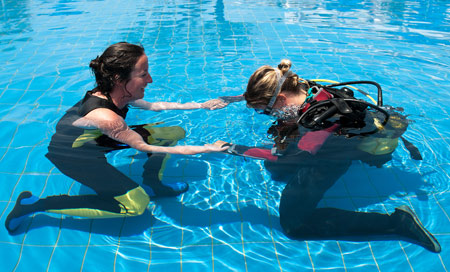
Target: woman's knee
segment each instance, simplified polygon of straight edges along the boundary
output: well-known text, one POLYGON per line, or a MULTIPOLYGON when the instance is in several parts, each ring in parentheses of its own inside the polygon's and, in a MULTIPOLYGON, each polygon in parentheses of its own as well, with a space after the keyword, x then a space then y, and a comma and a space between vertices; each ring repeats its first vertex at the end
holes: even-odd
POLYGON ((296 239, 304 239, 310 237, 314 237, 315 233, 315 230, 307 223, 308 219, 290 216, 281 216, 280 214, 280 224, 285 235, 291 238, 296 239))
POLYGON ((120 196, 116 197, 116 200, 119 201, 122 208, 126 214, 133 216, 142 215, 145 211, 149 203, 150 199, 148 195, 141 186, 139 186, 120 196))
POLYGON ((285 215, 281 213, 280 214, 280 224, 284 233, 288 236, 292 236, 292 234, 297 227, 301 224, 301 221, 295 219, 298 219, 296 218, 291 215, 285 215))
POLYGON ((170 142, 176 142, 179 140, 184 138, 186 134, 186 132, 182 127, 178 126, 162 127, 144 126, 145 129, 150 133, 149 140, 151 144, 163 143, 170 142))
MULTIPOLYGON (((307 201, 302 201, 302 195, 294 195, 292 196, 285 191, 284 191, 281 198, 280 203, 279 209, 280 219, 280 224, 284 232, 287 236, 294 237, 298 235, 298 230, 303 228, 309 220, 313 212, 315 205, 307 201)), ((309 199, 306 196, 304 199, 305 200, 309 199)))
POLYGON ((173 126, 169 127, 165 127, 163 131, 165 136, 164 138, 168 140, 177 141, 184 138, 186 134, 186 132, 182 127, 178 126, 173 126))

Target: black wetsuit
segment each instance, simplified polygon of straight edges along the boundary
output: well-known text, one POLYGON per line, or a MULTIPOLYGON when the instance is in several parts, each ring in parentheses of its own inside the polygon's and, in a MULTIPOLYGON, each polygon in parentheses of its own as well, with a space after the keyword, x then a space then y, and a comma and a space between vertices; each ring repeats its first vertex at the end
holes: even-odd
MULTIPOLYGON (((66 195, 50 196, 26 207, 30 212, 43 211, 88 217, 110 217, 142 214, 149 202, 149 197, 145 190, 130 178, 108 163, 105 154, 111 151, 130 147, 105 136, 97 129, 85 129, 74 126, 73 122, 95 109, 102 108, 110 109, 125 119, 128 108, 121 109, 117 108, 110 98, 106 100, 87 92, 85 97, 66 112, 56 126, 56 131, 51 140, 46 157, 64 174, 80 183, 93 189, 97 193, 90 195, 78 195, 72 196, 66 195)), ((163 186, 157 176, 165 154, 150 155, 144 166, 144 181, 156 191, 163 186)), ((131 127, 137 132, 148 142, 150 134, 145 125, 131 127)), ((164 145, 171 144, 166 141, 164 145)))
POLYGON ((292 130, 297 135, 292 137, 289 144, 283 151, 279 151, 277 156, 272 155, 274 150, 248 147, 237 145, 229 149, 228 153, 256 158, 265 159, 265 165, 274 180, 286 182, 287 184, 282 192, 279 209, 281 226, 288 236, 299 239, 317 239, 343 237, 365 237, 375 235, 394 234, 395 225, 389 214, 371 213, 351 211, 334 208, 322 208, 316 207, 327 190, 332 187, 335 183, 349 168, 353 160, 360 160, 371 165, 379 167, 391 159, 392 151, 381 155, 373 155, 359 149, 358 146, 365 137, 348 138, 334 134, 331 128, 329 130, 308 132, 302 128, 298 130, 292 130))
POLYGON ((391 154, 377 156, 366 153, 357 149, 358 139, 347 139, 343 137, 331 135, 317 153, 313 155, 305 151, 299 153, 295 146, 290 146, 285 155, 275 162, 266 161, 265 165, 274 179, 282 180, 287 182, 281 196, 279 209, 281 226, 288 236, 300 239, 329 238, 351 236, 362 236, 388 234, 392 233, 394 227, 387 214, 359 212, 345 210, 334 208, 317 208, 318 204, 324 195, 349 168, 353 160, 359 160, 379 166, 391 158, 391 154))

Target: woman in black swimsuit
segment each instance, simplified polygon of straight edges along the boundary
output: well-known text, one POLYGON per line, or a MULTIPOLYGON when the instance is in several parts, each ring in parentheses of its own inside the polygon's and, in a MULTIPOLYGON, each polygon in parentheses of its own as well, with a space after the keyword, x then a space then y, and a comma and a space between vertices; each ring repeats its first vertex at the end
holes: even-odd
POLYGON ((215 99, 202 103, 179 103, 159 102, 151 103, 143 100, 145 87, 153 81, 148 71, 148 59, 142 46, 122 42, 109 46, 102 55, 91 61, 90 66, 95 75, 97 87, 87 92, 84 98, 67 111, 56 126, 56 131, 51 140, 46 157, 64 174, 80 183, 93 189, 96 194, 71 196, 67 195, 50 196, 40 199, 26 190, 18 196, 15 206, 6 219, 5 226, 10 233, 17 229, 24 218, 35 212, 48 212, 94 218, 103 218, 141 215, 145 210, 149 202, 149 196, 175 196, 188 190, 188 186, 185 182, 162 184, 159 175, 167 154, 195 154, 222 151, 226 149, 212 144, 201 146, 176 146, 177 141, 185 136, 185 131, 180 127, 159 127, 149 124, 129 127, 124 121, 129 105, 153 111, 180 109, 196 109, 201 108, 214 109, 227 106, 223 100, 215 99), (105 152, 131 147, 146 153, 150 156, 144 166, 144 181, 142 187, 107 162, 105 152))

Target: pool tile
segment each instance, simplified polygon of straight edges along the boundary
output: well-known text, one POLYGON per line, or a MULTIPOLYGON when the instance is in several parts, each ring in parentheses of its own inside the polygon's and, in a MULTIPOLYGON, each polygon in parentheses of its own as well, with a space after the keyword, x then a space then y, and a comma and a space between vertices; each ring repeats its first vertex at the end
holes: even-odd
MULTIPOLYGON (((166 168, 164 181, 188 181, 192 188, 184 195, 173 199, 152 201, 152 212, 134 218, 97 220, 52 216, 41 214, 29 218, 18 236, 9 236, 4 228, 0 232, 0 253, 6 271, 35 271, 85 270, 111 271, 154 270, 181 271, 256 271, 262 269, 280 271, 319 271, 325 270, 360 271, 424 270, 447 271, 450 266, 446 257, 448 240, 448 135, 448 96, 440 92, 448 78, 448 42, 446 28, 447 5, 432 3, 425 7, 415 0, 408 6, 375 3, 287 2, 280 5, 254 0, 243 2, 222 1, 197 3, 153 1, 127 6, 119 2, 107 6, 103 1, 62 3, 4 2, 0 48, 3 64, 0 70, 0 113, 4 138, 0 148, 3 191, 0 195, 0 207, 4 210, 3 221, 20 190, 29 189, 44 196, 53 194, 80 193, 80 186, 61 173, 43 156, 57 120, 95 84, 88 64, 108 45, 121 40, 143 44, 150 59, 150 69, 155 82, 147 88, 147 97, 157 101, 202 101, 226 94, 237 95, 244 92, 250 75, 257 67, 267 64, 274 66, 283 58, 290 58, 301 77, 339 80, 372 79, 383 85, 385 104, 402 103, 413 121, 405 136, 416 144, 424 157, 423 161, 411 161, 407 151, 401 143, 391 162, 378 169, 355 163, 326 194, 321 204, 363 211, 392 212, 395 206, 406 204, 414 208, 422 222, 435 234, 443 246, 442 254, 432 254, 413 244, 391 240, 364 242, 333 241, 294 241, 283 235, 277 218, 280 193, 286 184, 272 180, 262 164, 254 160, 221 155, 174 156, 166 168), (101 9, 101 17, 91 15, 101 9), (373 12, 368 18, 366 9, 373 12)), ((185 128, 189 136, 179 144, 202 144, 218 138, 255 146, 266 140, 264 135, 271 122, 268 118, 256 117, 239 102, 219 111, 195 111, 148 113, 129 112, 128 121, 162 119, 185 128)), ((113 160, 124 171, 139 181, 144 158, 113 160)), ((117 152, 119 157, 131 154, 117 152)))

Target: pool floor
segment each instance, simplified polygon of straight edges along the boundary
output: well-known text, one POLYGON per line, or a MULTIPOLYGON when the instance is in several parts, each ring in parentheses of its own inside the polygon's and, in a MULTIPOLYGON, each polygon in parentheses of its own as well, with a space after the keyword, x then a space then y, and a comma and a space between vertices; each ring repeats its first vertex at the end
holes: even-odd
MULTIPOLYGON (((21 191, 28 190, 40 197, 62 194, 89 194, 89 190, 64 175, 44 156, 58 119, 94 85, 88 63, 111 44, 120 41, 142 44, 149 58, 150 72, 155 82, 147 87, 146 100, 178 102, 203 101, 221 96, 242 94, 253 71, 261 65, 277 65, 282 58, 290 59, 296 72, 308 79, 328 79, 336 81, 373 80, 383 85, 385 104, 403 107, 411 122, 404 136, 418 147, 423 157, 422 161, 413 161, 403 143, 394 151, 393 159, 380 169, 355 161, 346 174, 328 191, 319 205, 362 211, 393 212, 395 207, 408 204, 440 242, 443 252, 435 254, 409 242, 388 239, 346 240, 291 240, 282 232, 278 216, 279 199, 285 184, 271 179, 262 161, 221 154, 208 154, 188 156, 172 155, 164 172, 163 182, 184 181, 189 183, 190 190, 180 197, 154 199, 143 216, 95 220, 41 213, 27 218, 15 235, 9 235, 4 227, 0 228, 0 271, 262 271, 447 271, 450 267, 450 150, 449 78, 450 68, 450 2, 435 0, 390 1, 386 0, 362 1, 327 0, 312 1, 212 1, 126 0, 22 1, 2 0, 0 23, 0 120, 2 131, 0 135, 0 216, 2 225, 21 191)), ((221 140, 248 145, 260 145, 270 143, 265 134, 272 120, 254 113, 241 102, 216 111, 207 110, 148 112, 131 109, 127 118, 128 124, 136 124, 163 121, 166 126, 177 125, 186 130, 186 138, 178 143, 197 145, 221 140)), ((123 150, 108 154, 109 162, 140 183, 146 155, 132 150, 123 150)))

